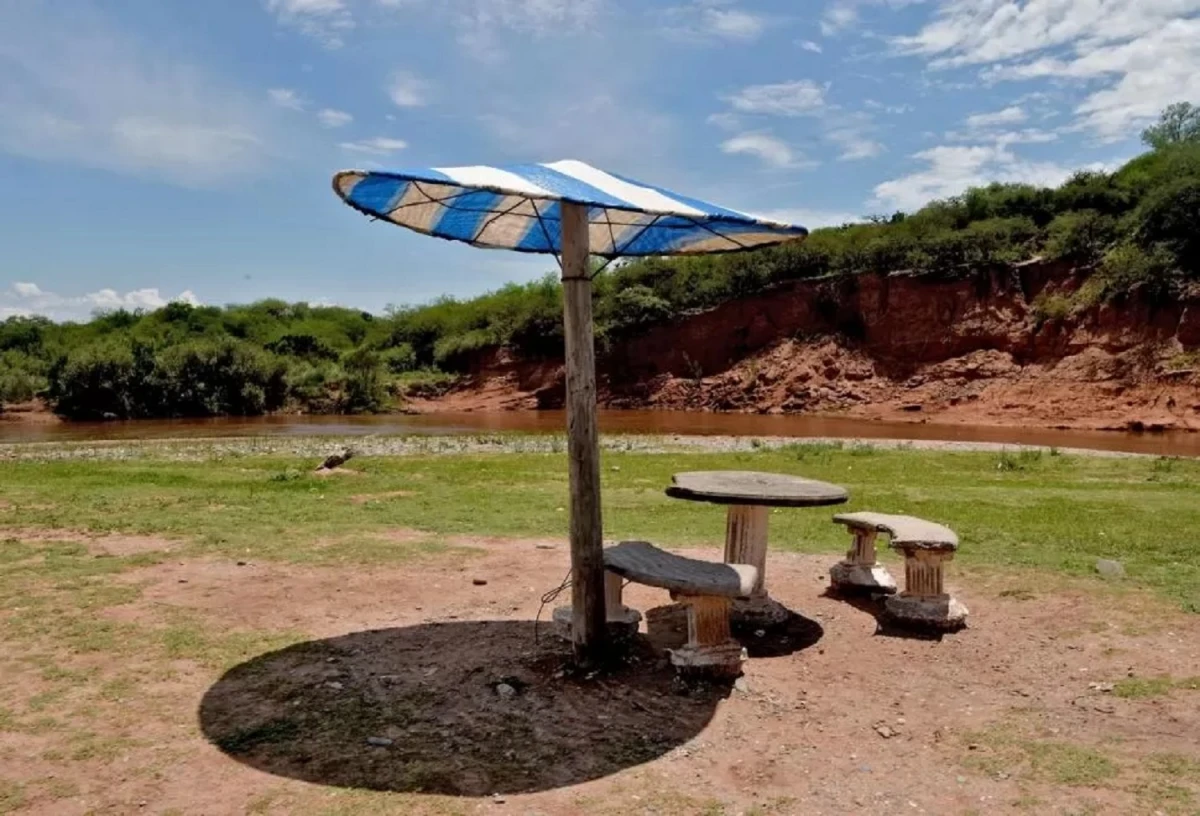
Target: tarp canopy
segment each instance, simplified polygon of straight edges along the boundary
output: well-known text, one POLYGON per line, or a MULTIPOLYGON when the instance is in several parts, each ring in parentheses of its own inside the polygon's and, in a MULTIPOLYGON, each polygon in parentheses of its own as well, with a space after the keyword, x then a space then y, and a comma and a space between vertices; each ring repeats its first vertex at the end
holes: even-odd
POLYGON ((744 250, 806 237, 806 228, 767 220, 611 174, 579 161, 569 160, 550 163, 503 166, 476 166, 399 171, 349 170, 334 175, 334 190, 348 204, 363 213, 425 234, 482 247, 537 253, 561 253, 561 201, 588 205, 590 253, 605 258, 719 253, 744 250))

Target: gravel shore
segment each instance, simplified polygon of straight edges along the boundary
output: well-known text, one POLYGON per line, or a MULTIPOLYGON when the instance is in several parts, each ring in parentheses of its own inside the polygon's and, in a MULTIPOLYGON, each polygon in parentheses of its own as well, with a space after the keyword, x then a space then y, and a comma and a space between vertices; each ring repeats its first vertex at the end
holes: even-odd
MULTIPOLYGON (((136 460, 203 461, 252 456, 319 458, 348 447, 361 456, 391 456, 565 452, 566 442, 564 435, 506 434, 440 436, 420 435, 256 437, 165 440, 0 444, 0 461, 105 461, 136 460)), ((821 445, 844 448, 936 450, 949 452, 1047 450, 1038 446, 952 441, 664 435, 613 435, 600 438, 603 450, 654 453, 710 453, 743 452, 800 445, 821 445)), ((1060 453, 1083 456, 1126 457, 1149 455, 1073 448, 1058 448, 1060 453)))

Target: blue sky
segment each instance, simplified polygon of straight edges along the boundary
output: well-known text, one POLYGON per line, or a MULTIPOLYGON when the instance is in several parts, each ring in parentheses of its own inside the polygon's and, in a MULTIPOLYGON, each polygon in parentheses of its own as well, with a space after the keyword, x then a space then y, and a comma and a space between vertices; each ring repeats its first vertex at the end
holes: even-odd
POLYGON ((328 184, 334 170, 353 167, 413 167, 577 159, 722 204, 816 226, 919 205, 989 180, 1058 183, 1076 167, 1111 167, 1139 152, 1137 133, 1165 104, 1200 95, 1200 0, 391 0, 4 0, 0 16, 0 316, 31 312, 78 319, 98 308, 157 306, 177 296, 217 304, 271 297, 345 304, 376 311, 445 294, 467 296, 551 270, 554 261, 454 246, 366 220, 338 202, 328 184))

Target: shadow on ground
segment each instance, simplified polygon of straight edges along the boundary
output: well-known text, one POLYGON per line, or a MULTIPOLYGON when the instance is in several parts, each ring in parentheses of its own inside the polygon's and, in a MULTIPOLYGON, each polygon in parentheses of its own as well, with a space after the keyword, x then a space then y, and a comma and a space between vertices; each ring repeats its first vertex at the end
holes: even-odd
POLYGON ((818 622, 794 612, 789 612, 788 618, 780 624, 765 629, 734 623, 732 635, 744 645, 750 658, 776 658, 789 656, 815 645, 823 637, 824 629, 818 622))
POLYGON ((942 641, 946 633, 933 630, 919 630, 898 625, 885 614, 885 596, 871 593, 860 593, 848 590, 839 591, 830 587, 823 593, 823 597, 834 599, 873 616, 876 621, 876 636, 913 640, 942 641))
POLYGON ((640 638, 622 665, 596 676, 578 677, 561 671, 569 654, 565 643, 544 633, 536 644, 529 621, 483 621, 424 625, 363 632, 300 644, 261 656, 233 668, 208 690, 199 707, 200 724, 207 738, 232 758, 267 773, 331 786, 468 796, 543 791, 599 778, 658 757, 697 735, 707 725, 729 686, 680 687, 668 663, 640 638))

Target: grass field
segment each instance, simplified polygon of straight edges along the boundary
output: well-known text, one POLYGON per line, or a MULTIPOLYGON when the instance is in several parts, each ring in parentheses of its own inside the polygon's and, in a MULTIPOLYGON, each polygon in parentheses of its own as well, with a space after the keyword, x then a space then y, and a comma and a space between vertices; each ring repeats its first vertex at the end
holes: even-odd
MULTIPOLYGON (((748 469, 790 473, 846 485, 852 496, 846 508, 915 514, 947 524, 960 534, 962 565, 1032 568, 1091 576, 1097 557, 1122 561, 1130 584, 1148 586, 1194 612, 1200 612, 1200 461, 1184 459, 1115 458, 1057 455, 1052 451, 981 453, 877 449, 866 446, 800 445, 748 453, 605 453, 602 474, 606 538, 642 538, 663 544, 720 544, 723 534, 723 508, 670 500, 662 493, 674 471, 710 469, 748 469)), ((139 460, 128 462, 0 462, 1 526, 130 533, 182 539, 191 553, 214 553, 308 563, 379 563, 407 558, 411 551, 371 538, 371 534, 399 526, 427 532, 429 547, 448 535, 562 536, 566 530, 566 457, 554 454, 489 454, 362 458, 351 463, 359 475, 320 480, 309 477, 312 461, 235 455, 204 462, 139 460), (338 547, 312 547, 335 537, 338 547)), ((831 509, 777 510, 772 516, 771 547, 808 552, 835 552, 846 547, 845 531, 829 523, 831 509)))
MULTIPOLYGON (((562 453, 429 454, 354 458, 346 475, 318 479, 310 473, 318 460, 232 450, 192 461, 156 456, 152 447, 122 462, 47 458, 0 462, 0 812, 124 813, 146 798, 152 813, 202 812, 167 795, 197 761, 206 773, 223 773, 231 761, 207 743, 195 724, 196 700, 226 671, 282 647, 313 642, 317 626, 303 624, 306 586, 356 585, 359 595, 320 606, 339 631, 366 629, 355 612, 411 567, 433 582, 460 575, 480 559, 503 571, 505 546, 566 537, 566 462, 562 453), (278 607, 252 608, 230 626, 202 599, 237 581, 239 564, 267 565, 278 607), (170 594, 177 585, 201 593, 185 603, 170 594), (471 539, 492 541, 490 555, 471 549, 471 539)), ((1200 613, 1200 460, 1063 455, 1052 451, 956 452, 841 445, 798 445, 745 452, 605 452, 603 460, 605 536, 718 549, 724 533, 724 508, 671 500, 662 493, 673 472, 704 469, 748 469, 790 473, 843 484, 853 497, 845 508, 910 513, 942 522, 959 532, 962 545, 950 579, 970 580, 977 600, 988 590, 993 614, 1037 614, 1024 596, 1090 598, 1086 614, 1066 600, 1058 638, 1091 637, 1088 678, 1110 679, 1108 698, 1145 718, 1164 700, 1186 700, 1197 693, 1196 665, 1138 637, 1163 638, 1154 607, 1200 613), (1096 558, 1120 560, 1126 577, 1109 580, 1096 575, 1096 558), (1140 648, 1156 656, 1145 673, 1123 675, 1140 648)), ((1109 745, 1083 729, 1073 743, 1061 732, 1063 713, 1047 714, 1023 698, 962 738, 980 746, 948 778, 1016 785, 1013 808, 1035 813, 1046 798, 1071 802, 1081 786, 1096 791, 1097 801, 1152 803, 1164 813, 1192 813, 1200 792, 1193 762, 1157 767, 1140 746, 1140 732, 1109 745)), ((275 776, 242 776, 239 813, 468 813, 469 800, 279 783, 275 776)), ((658 791, 655 772, 635 768, 608 787, 541 802, 548 813, 785 814, 791 806, 734 807, 722 793, 696 799, 683 782, 658 791), (640 807, 620 804, 636 793, 640 807)), ((833 557, 849 544, 844 529, 829 522, 834 508, 772 511, 771 547, 833 557)), ((790 694, 790 663, 765 661, 751 683, 790 694)), ((835 648, 854 649, 843 635, 829 635, 830 655, 806 660, 833 679, 845 676, 835 648)), ((535 589, 567 567, 565 547, 536 558, 553 563, 535 589)), ((1053 643, 1026 674, 1038 678, 1057 660, 1053 643)), ((847 716, 829 702, 825 726, 834 731, 847 716)), ((903 671, 909 646, 896 646, 891 672, 903 671)), ((386 605, 408 615, 413 602, 400 595, 386 605)), ((944 651, 929 653, 930 666, 952 668, 944 651)), ((459 607, 469 619, 497 607, 459 607)), ((1030 647, 1015 645, 1004 661, 1016 662, 1030 647)), ((246 731, 286 741, 293 732, 246 731)), ((521 582, 512 591, 537 602, 521 582)))

